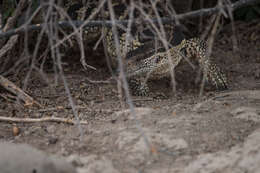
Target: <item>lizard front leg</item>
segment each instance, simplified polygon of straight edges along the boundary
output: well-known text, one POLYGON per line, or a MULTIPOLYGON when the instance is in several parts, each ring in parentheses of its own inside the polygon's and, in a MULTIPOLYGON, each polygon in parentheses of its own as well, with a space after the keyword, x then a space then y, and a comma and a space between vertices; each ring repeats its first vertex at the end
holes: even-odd
POLYGON ((140 78, 139 79, 135 78, 129 78, 128 81, 130 91, 132 95, 137 96, 148 96, 149 90, 149 88, 145 80, 140 78))

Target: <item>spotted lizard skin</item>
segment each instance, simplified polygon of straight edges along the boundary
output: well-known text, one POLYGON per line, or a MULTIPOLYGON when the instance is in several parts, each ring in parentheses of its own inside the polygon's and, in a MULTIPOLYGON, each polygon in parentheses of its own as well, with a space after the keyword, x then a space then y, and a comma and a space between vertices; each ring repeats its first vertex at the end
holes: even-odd
POLYGON ((171 69, 175 69, 180 63, 182 60, 183 62, 185 57, 189 60, 197 61, 200 67, 204 73, 206 81, 214 85, 218 90, 222 90, 227 89, 228 85, 226 76, 222 72, 218 66, 212 62, 206 55, 206 43, 197 38, 193 38, 188 40, 184 39, 181 43, 176 46, 171 47, 169 50, 163 52, 159 52, 147 58, 141 60, 137 62, 130 62, 126 67, 126 71, 129 83, 130 88, 133 94, 134 95, 138 95, 143 96, 148 95, 149 89, 147 85, 147 80, 152 79, 150 80, 155 80, 166 77, 170 77, 171 69))
MULTIPOLYGON (((170 76, 171 69, 175 69, 184 59, 191 60, 197 62, 202 70, 205 77, 206 81, 212 84, 219 90, 227 89, 228 86, 227 79, 224 73, 222 73, 219 67, 211 61, 211 60, 207 55, 207 50, 206 43, 198 38, 186 39, 181 35, 183 34, 174 28, 176 27, 168 26, 164 28, 166 28, 166 36, 170 40, 166 40, 170 43, 170 48, 167 50, 161 50, 149 55, 150 56, 145 55, 138 59, 140 60, 135 61, 135 52, 139 52, 139 57, 143 55, 147 50, 143 48, 146 47, 146 42, 141 39, 138 34, 131 32, 131 38, 127 45, 126 42, 126 32, 118 28, 119 33, 119 37, 120 45, 119 49, 122 55, 127 55, 124 57, 127 61, 125 68, 126 74, 128 79, 130 88, 133 95, 148 95, 149 91, 149 88, 147 84, 147 80, 156 80, 161 78, 170 76)), ((111 59, 113 65, 117 64, 117 58, 116 49, 113 34, 111 28, 105 28, 105 38, 106 48, 107 52, 111 59)), ((117 2, 114 6, 115 11, 118 19, 127 19, 126 10, 121 10, 127 7, 117 2), (121 9, 117 12, 116 9, 121 9)), ((100 33, 100 28, 90 29, 89 30, 91 34, 93 32, 100 33)), ((84 10, 80 9, 79 12, 80 13, 88 11, 89 10, 85 8, 84 10)))

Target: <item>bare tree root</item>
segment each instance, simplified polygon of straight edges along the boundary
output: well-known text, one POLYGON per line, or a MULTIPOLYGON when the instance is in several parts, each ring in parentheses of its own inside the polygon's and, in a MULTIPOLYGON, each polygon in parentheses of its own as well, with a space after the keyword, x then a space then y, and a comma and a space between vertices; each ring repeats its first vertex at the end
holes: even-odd
POLYGON ((37 106, 42 108, 43 106, 27 94, 21 89, 18 87, 12 82, 7 79, 1 75, 0 76, 0 86, 1 86, 6 89, 6 90, 17 96, 19 100, 20 98, 25 104, 25 106, 37 105, 37 106))
MULTIPOLYGON (((38 118, 40 119, 32 118, 18 118, 8 117, 0 116, 0 121, 8 122, 13 123, 29 123, 46 122, 50 122, 65 123, 74 125, 77 124, 79 122, 74 121, 70 119, 60 118, 54 117, 38 118)), ((88 122, 86 121, 80 121, 79 123, 81 124, 88 124, 88 122)))

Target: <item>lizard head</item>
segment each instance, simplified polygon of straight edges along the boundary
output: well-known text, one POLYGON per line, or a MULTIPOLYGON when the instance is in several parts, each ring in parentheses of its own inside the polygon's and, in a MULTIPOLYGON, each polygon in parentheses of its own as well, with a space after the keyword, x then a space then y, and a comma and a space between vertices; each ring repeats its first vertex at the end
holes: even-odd
POLYGON ((207 59, 206 52, 207 48, 206 47, 206 43, 198 38, 194 38, 190 39, 184 39, 179 46, 180 46, 180 51, 185 57, 190 59, 192 58, 196 58, 197 61, 201 64, 203 64, 207 59))

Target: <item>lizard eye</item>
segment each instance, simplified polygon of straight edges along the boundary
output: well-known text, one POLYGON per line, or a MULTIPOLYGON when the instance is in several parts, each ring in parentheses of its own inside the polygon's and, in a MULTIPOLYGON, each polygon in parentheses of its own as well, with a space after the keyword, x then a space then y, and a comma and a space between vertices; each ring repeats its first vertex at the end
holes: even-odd
POLYGON ((180 49, 180 53, 184 56, 187 56, 187 50, 184 46, 184 48, 180 49))

